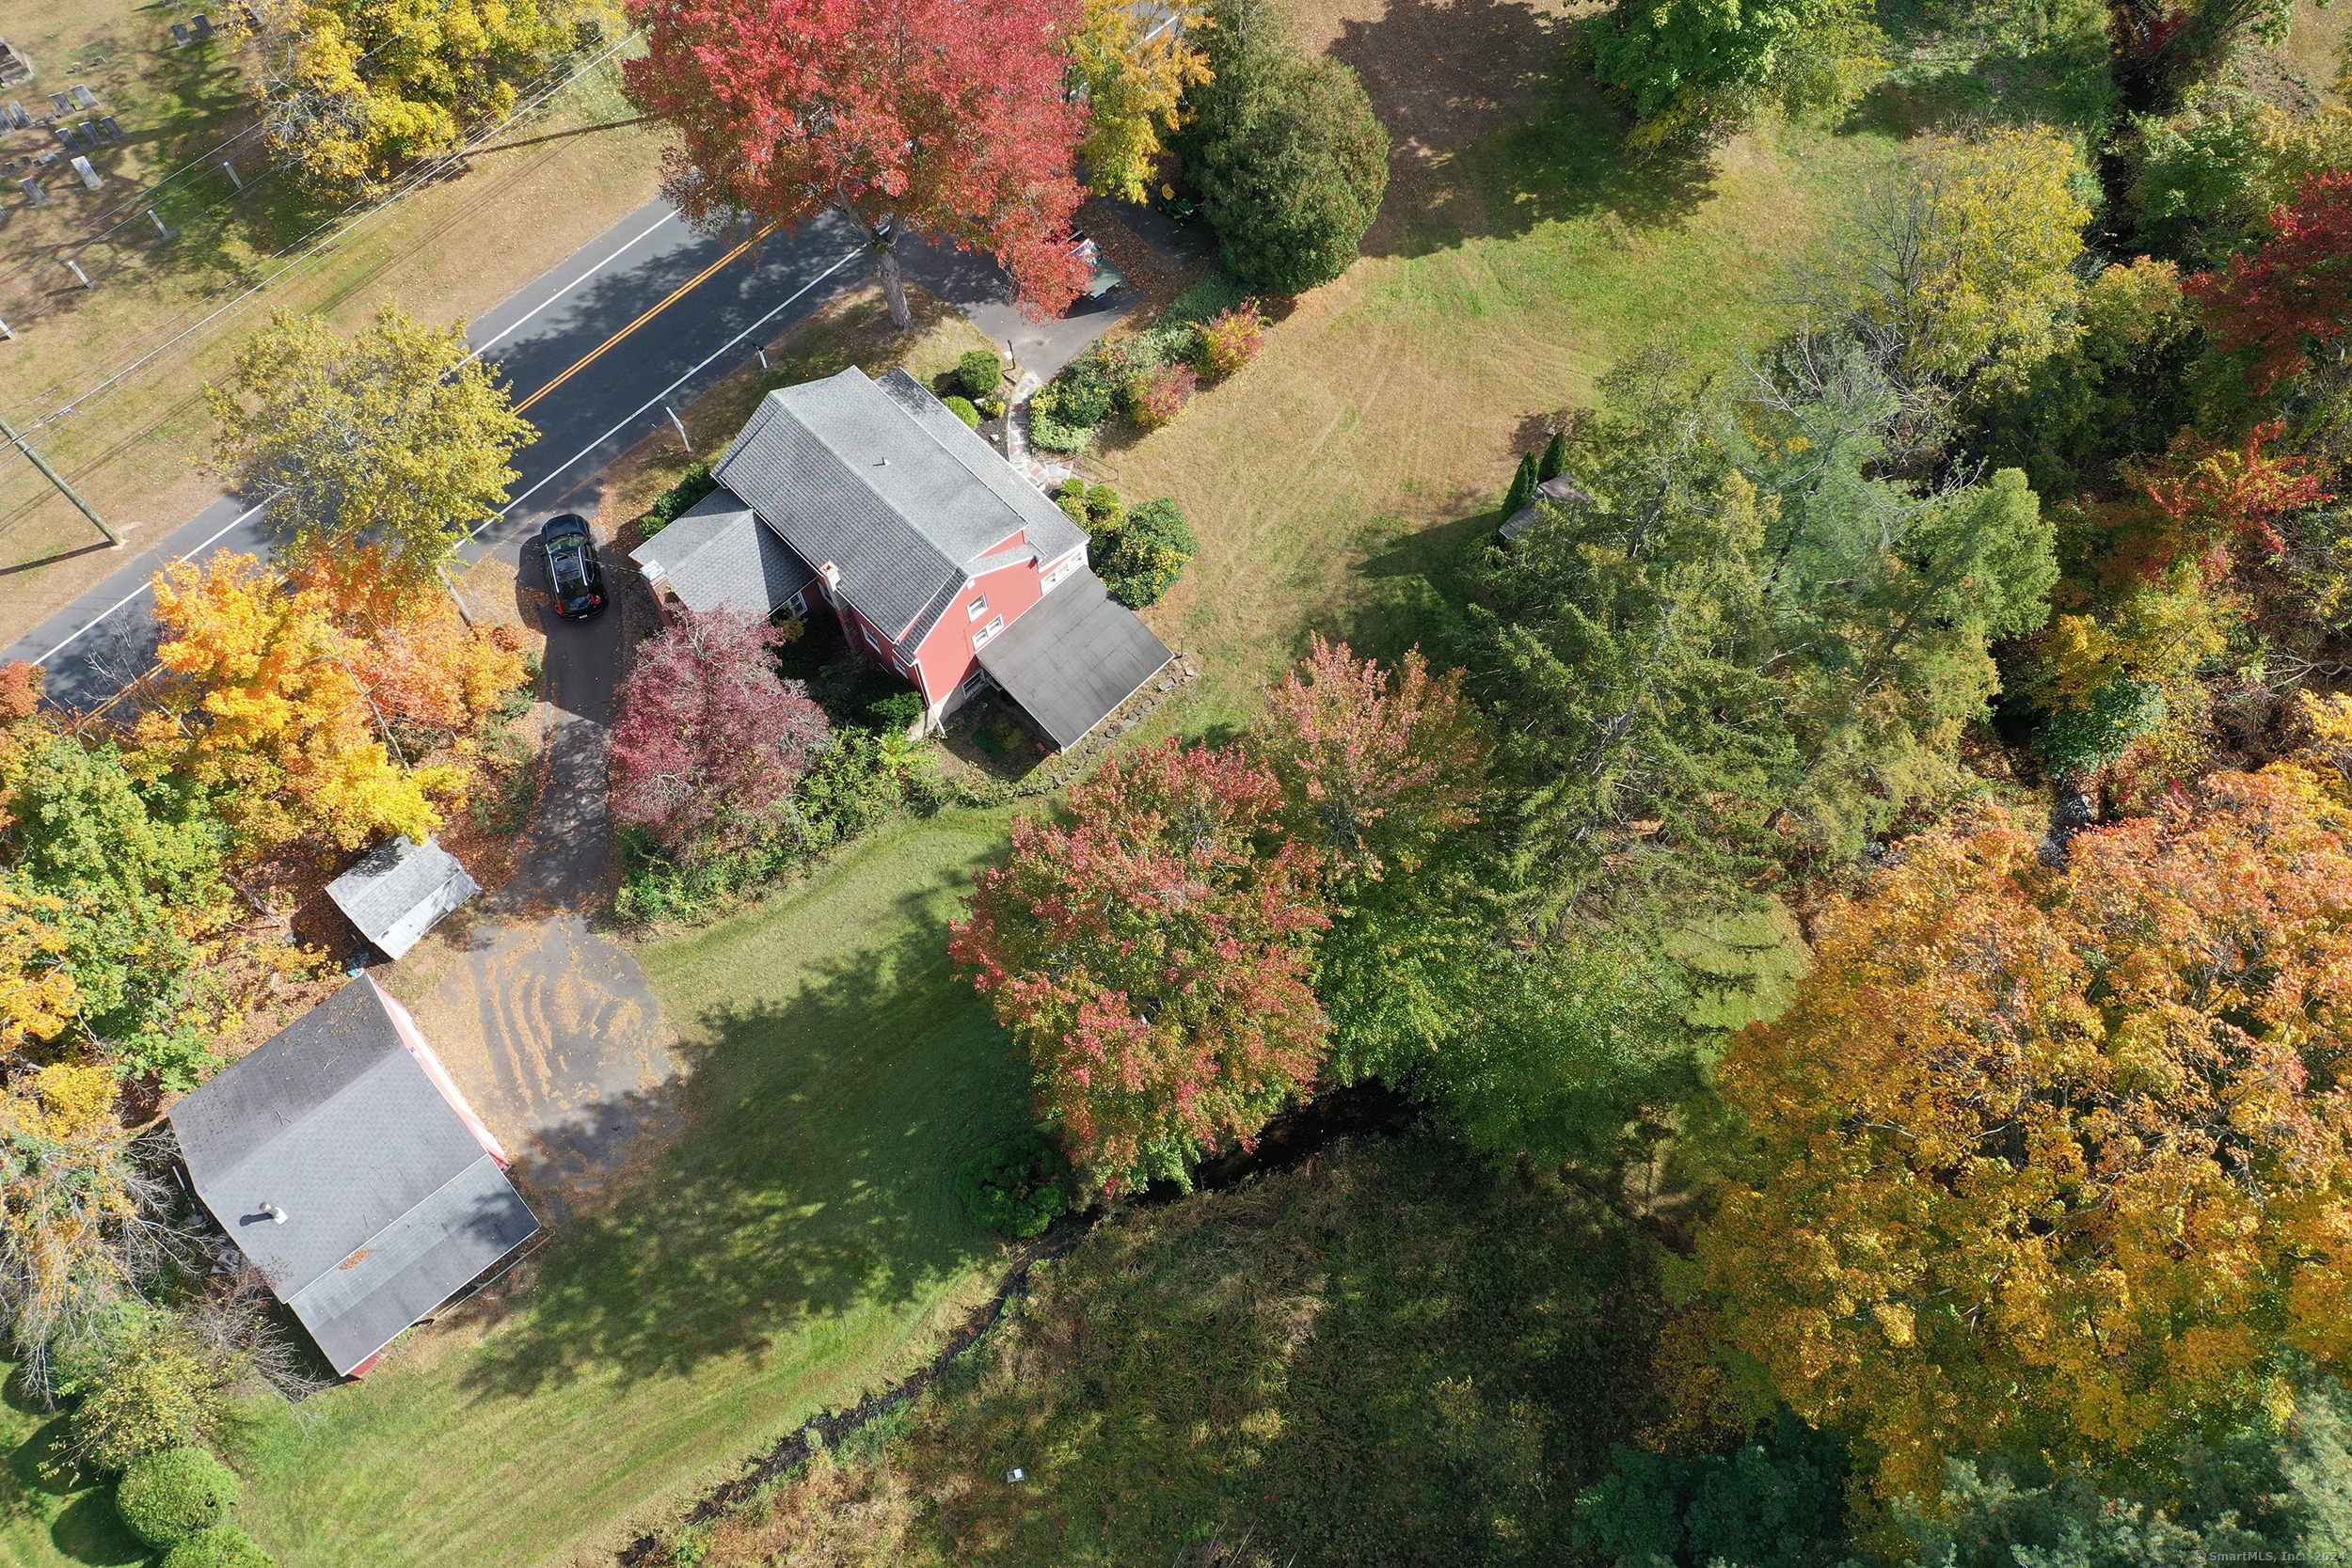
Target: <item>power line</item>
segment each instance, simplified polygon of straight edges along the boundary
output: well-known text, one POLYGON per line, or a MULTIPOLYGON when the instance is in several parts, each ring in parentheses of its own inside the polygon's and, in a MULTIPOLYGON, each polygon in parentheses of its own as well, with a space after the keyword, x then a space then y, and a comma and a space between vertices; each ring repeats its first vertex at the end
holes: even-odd
MULTIPOLYGON (((56 423, 218 319, 236 310, 338 241, 344 239, 481 149, 479 144, 548 103, 642 37, 642 30, 633 32, 547 90, 523 102, 491 125, 486 115, 459 148, 410 172, 391 190, 345 225, 303 251, 294 260, 92 387, 68 400, 34 422, 34 430, 56 423)), ((362 204, 357 200, 263 261, 278 261, 358 210, 362 204)), ((24 401, 30 403, 53 401, 58 388, 55 386, 24 401)), ((201 307, 193 305, 158 330, 167 330, 201 307)))

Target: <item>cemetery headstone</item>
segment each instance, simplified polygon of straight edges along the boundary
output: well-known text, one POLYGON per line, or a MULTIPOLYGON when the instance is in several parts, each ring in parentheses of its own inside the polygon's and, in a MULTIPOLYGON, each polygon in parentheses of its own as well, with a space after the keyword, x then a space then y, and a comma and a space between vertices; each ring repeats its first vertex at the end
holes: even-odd
POLYGON ((28 129, 31 124, 31 118, 24 109, 21 102, 13 101, 8 103, 6 111, 8 122, 13 129, 28 129))
POLYGON ((198 41, 205 41, 211 38, 215 30, 214 25, 208 14, 199 12, 193 20, 192 24, 195 37, 198 41))
POLYGON ((68 149, 77 148, 79 144, 72 127, 67 124, 59 123, 53 128, 55 134, 60 142, 68 149))
POLYGON ((177 23, 170 24, 170 31, 175 47, 188 47, 194 41, 187 24, 177 23))
POLYGON ((32 205, 36 206, 46 205, 48 198, 38 179, 28 178, 18 181, 20 187, 29 198, 32 205))
POLYGON ((98 189, 102 182, 102 179, 87 158, 83 156, 77 156, 72 160, 72 166, 87 188, 98 189))
POLYGON ((87 85, 77 84, 72 89, 73 99, 78 105, 85 108, 97 106, 98 97, 87 85))
POLYGON ((103 118, 100 122, 111 138, 119 142, 127 140, 119 122, 114 117, 108 116, 103 118))
POLYGON ((72 105, 69 97, 64 92, 50 92, 48 96, 56 112, 60 113, 70 112, 72 105))

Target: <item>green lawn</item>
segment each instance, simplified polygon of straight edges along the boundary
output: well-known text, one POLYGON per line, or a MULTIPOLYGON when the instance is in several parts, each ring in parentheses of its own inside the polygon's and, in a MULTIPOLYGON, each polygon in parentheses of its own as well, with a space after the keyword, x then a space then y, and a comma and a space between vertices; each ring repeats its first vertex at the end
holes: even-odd
MULTIPOLYGON (((249 1479, 246 1522, 288 1568, 473 1564, 531 1568, 691 1491, 823 1405, 839 1405, 914 1363, 993 1283, 1000 1245, 970 1225, 950 1191, 956 1165, 1026 1121, 1025 1077, 973 992, 951 976, 944 933, 972 863, 1003 841, 1002 814, 964 814, 898 827, 792 898, 643 954, 691 1063, 691 1117, 675 1147, 597 1211, 574 1217, 546 1253, 528 1307, 486 1329, 414 1336, 384 1371, 266 1418, 236 1455, 249 1479)), ((26 1490, 23 1480, 0 1535, 0 1565, 140 1561, 112 1535, 103 1492, 79 1498, 26 1490)), ((32 1418, 0 1411, 18 1472, 29 1472, 32 1418)))

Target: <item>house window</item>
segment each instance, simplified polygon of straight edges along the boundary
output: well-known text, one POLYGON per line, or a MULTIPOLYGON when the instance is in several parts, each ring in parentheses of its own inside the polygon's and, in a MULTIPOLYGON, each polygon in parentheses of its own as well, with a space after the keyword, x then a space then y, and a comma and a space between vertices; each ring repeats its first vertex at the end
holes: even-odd
POLYGON ((884 646, 871 626, 867 626, 862 628, 865 641, 875 653, 880 654, 884 652, 884 646))
POLYGON ((968 619, 977 620, 988 612, 988 600, 986 594, 982 593, 967 605, 968 619))
POLYGON ((807 614, 806 602, 804 593, 796 591, 787 601, 787 607, 795 619, 804 619, 807 614))
POLYGON ((1041 593, 1049 592, 1074 573, 1084 558, 1079 554, 1073 553, 1047 573, 1041 582, 1041 593))
POLYGON ((1002 629, 1005 624, 1003 616, 999 615, 973 634, 973 645, 976 650, 982 646, 1002 629))

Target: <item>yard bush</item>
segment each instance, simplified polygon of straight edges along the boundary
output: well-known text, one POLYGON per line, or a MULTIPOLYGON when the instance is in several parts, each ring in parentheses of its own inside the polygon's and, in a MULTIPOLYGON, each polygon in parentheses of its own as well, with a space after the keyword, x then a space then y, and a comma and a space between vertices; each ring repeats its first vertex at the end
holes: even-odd
POLYGON ((1117 492, 1107 485, 1097 483, 1085 492, 1086 523, 1090 532, 1098 534, 1115 532, 1124 520, 1124 506, 1117 492))
POLYGON ((180 1543, 163 1559, 160 1568, 277 1568, 276 1560, 239 1528, 232 1525, 205 1530, 180 1543))
POLYGON ((707 463, 698 461, 689 467, 677 482, 655 500, 640 531, 641 538, 652 537, 719 487, 707 463))
POLYGON ((1062 390, 1057 383, 1050 383, 1034 394, 1029 404, 1028 432, 1030 444, 1041 450, 1073 454, 1083 450, 1093 437, 1095 422, 1075 421, 1066 410, 1062 390))
POLYGON ((84 1396, 70 1423, 70 1449, 76 1460, 103 1470, 119 1472, 144 1455, 199 1443, 219 1428, 228 1410, 220 1389, 221 1370, 174 1328, 157 1326, 130 1342, 95 1388, 84 1396))
POLYGON ((1027 1239, 1041 1234, 1072 1207, 1071 1163, 1061 1150, 1041 1133, 1027 1132, 997 1144, 958 1169, 956 1190, 977 1224, 1012 1239, 1027 1239))
POLYGON ((926 705, 921 694, 912 691, 900 691, 868 703, 864 711, 872 728, 884 733, 903 733, 923 716, 926 705))
POLYGON ((964 353, 958 360, 956 376, 965 394, 974 401, 989 398, 996 392, 1003 378, 1004 369, 999 357, 991 350, 974 349, 964 353))
POLYGON ((1250 362, 1263 347, 1268 324, 1254 297, 1218 313, 1197 328, 1201 367, 1211 376, 1221 378, 1232 374, 1250 362))
POLYGON ((1163 496, 1136 507, 1096 553, 1091 565, 1113 597, 1133 610, 1159 602, 1198 550, 1197 541, 1182 511, 1173 500, 1163 496))
POLYGON ((167 1549, 196 1534, 222 1524, 242 1496, 239 1479, 209 1450, 195 1447, 179 1447, 138 1457, 128 1465, 117 1493, 117 1509, 126 1526, 141 1540, 157 1549, 167 1549))
POLYGON ((964 397, 952 395, 943 399, 944 405, 969 427, 977 429, 981 421, 981 416, 973 403, 964 397))
POLYGON ((1099 343, 1071 361, 1052 382, 1057 415, 1073 426, 1092 427, 1101 424, 1112 413, 1129 366, 1121 362, 1124 356, 1099 343))
POLYGON ((1187 364, 1166 367, 1153 373, 1144 385, 1136 400, 1133 414, 1136 423, 1147 431, 1159 429, 1173 421, 1196 392, 1199 380, 1197 372, 1187 364))

